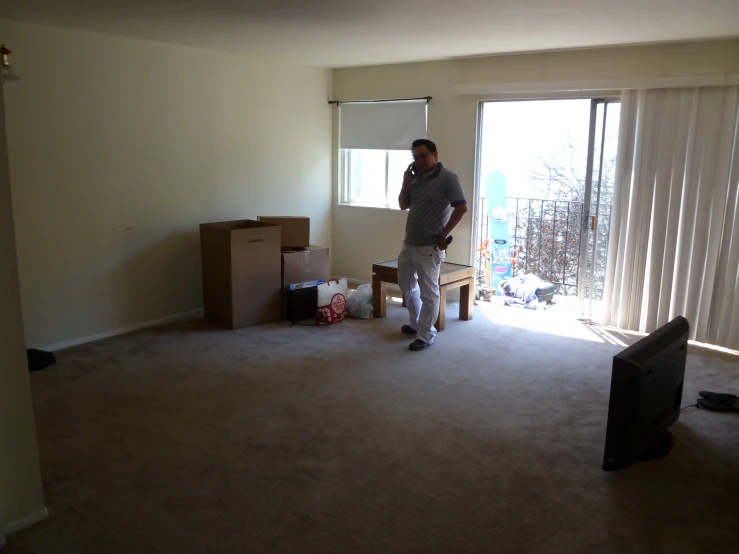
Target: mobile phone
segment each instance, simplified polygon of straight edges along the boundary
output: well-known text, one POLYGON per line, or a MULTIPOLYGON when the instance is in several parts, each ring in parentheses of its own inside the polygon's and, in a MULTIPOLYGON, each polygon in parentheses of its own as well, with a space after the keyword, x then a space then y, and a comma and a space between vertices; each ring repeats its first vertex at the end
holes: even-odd
POLYGON ((413 175, 417 174, 417 168, 415 163, 414 161, 411 165, 411 171, 413 175))

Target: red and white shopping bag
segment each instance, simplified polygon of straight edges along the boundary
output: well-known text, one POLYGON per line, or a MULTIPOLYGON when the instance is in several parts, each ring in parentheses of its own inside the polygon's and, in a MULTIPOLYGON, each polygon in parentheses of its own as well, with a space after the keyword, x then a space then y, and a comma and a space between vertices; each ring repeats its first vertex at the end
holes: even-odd
POLYGON ((348 293, 348 288, 346 278, 339 280, 334 280, 318 285, 318 295, 316 321, 316 325, 329 325, 343 320, 346 316, 346 301, 348 293))

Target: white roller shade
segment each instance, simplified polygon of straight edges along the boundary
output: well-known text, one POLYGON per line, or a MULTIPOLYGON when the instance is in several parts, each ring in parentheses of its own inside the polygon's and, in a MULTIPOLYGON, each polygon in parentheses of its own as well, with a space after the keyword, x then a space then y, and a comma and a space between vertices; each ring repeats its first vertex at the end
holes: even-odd
POLYGON ((413 141, 427 136, 427 101, 415 101, 384 102, 368 103, 345 103, 340 105, 340 148, 349 149, 409 150, 413 141))

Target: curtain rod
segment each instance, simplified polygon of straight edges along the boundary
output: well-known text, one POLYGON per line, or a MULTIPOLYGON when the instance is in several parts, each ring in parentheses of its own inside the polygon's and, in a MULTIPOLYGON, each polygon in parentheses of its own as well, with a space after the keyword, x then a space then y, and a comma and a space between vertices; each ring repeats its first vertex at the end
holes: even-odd
POLYGON ((353 100, 349 101, 329 100, 328 103, 334 105, 339 105, 345 103, 370 103, 393 102, 405 101, 422 100, 426 100, 427 103, 432 100, 432 96, 424 96, 426 97, 402 98, 387 99, 365 100, 353 100))

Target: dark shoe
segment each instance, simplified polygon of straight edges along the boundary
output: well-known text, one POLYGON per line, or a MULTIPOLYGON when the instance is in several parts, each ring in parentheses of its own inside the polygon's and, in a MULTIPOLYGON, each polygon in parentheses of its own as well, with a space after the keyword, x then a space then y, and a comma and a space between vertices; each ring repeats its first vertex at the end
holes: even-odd
POLYGON ((401 332, 405 335, 412 336, 416 336, 417 334, 417 330, 415 330, 409 325, 403 325, 401 328, 401 332))
POLYGON ((702 398, 710 400, 735 400, 739 399, 736 395, 732 394, 724 393, 717 393, 706 391, 700 391, 699 394, 702 398))
POLYGON ((415 351, 419 351, 424 350, 428 348, 433 345, 433 343, 429 343, 431 344, 425 342, 420 339, 416 339, 416 340, 412 342, 409 346, 410 350, 415 351))
POLYGON ((699 398, 697 401, 698 406, 705 409, 722 412, 739 412, 739 401, 727 399, 728 400, 715 400, 703 398, 699 398))

